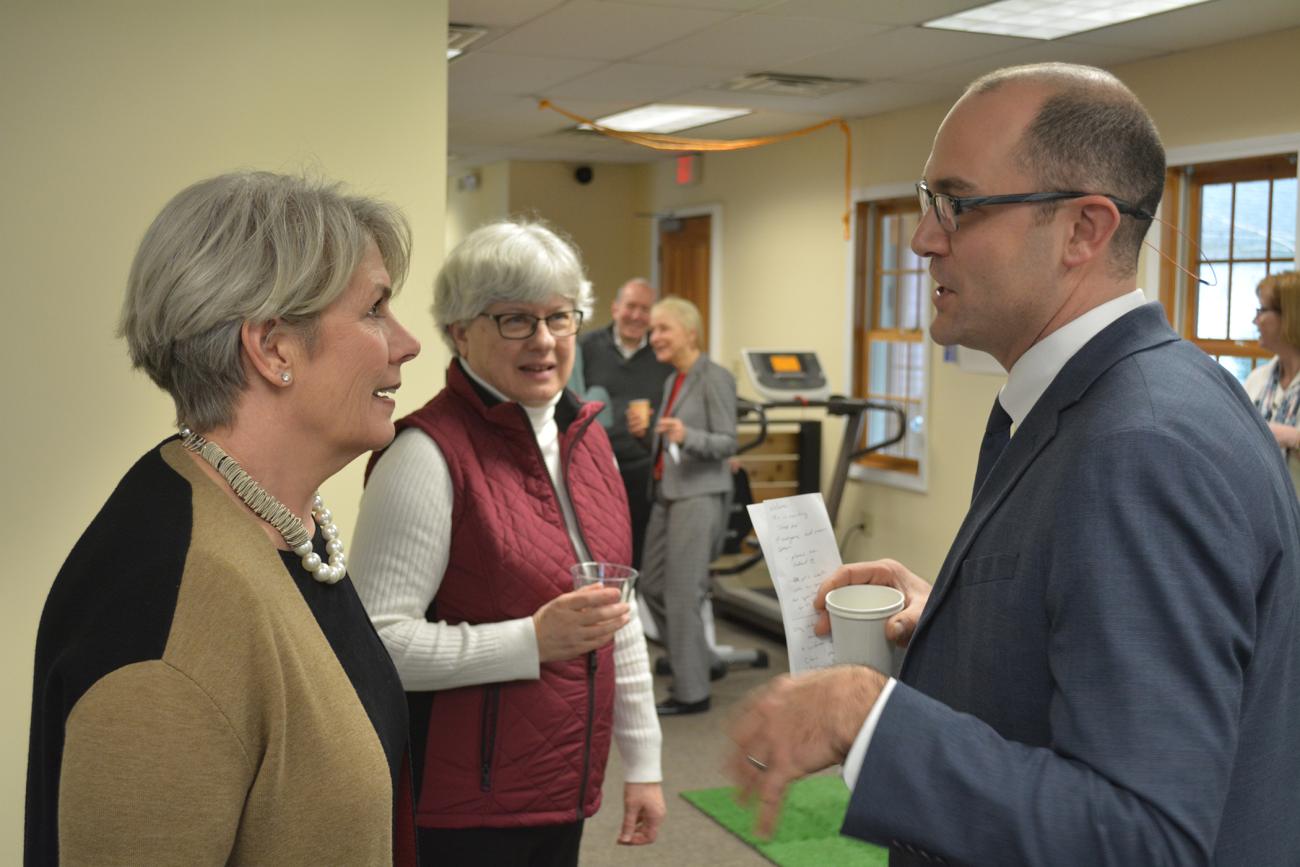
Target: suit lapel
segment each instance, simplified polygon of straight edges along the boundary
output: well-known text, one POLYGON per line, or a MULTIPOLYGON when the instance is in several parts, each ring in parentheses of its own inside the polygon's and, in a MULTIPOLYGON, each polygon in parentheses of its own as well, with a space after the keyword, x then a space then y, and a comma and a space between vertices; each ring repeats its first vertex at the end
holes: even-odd
MULTIPOLYGON (((1056 435, 1061 413, 1082 399, 1090 387, 1115 364, 1140 351, 1179 339, 1165 321, 1162 307, 1152 303, 1126 314, 1102 330, 1070 359, 1037 402, 1014 434, 973 501, 935 581, 931 594, 911 641, 915 643, 947 596, 971 547, 986 522, 1008 496, 1022 476, 1056 435)), ((904 669, 910 656, 904 659, 904 669)))
POLYGON ((702 352, 686 375, 674 406, 678 408, 682 405, 688 394, 698 387, 703 374, 706 357, 702 352))

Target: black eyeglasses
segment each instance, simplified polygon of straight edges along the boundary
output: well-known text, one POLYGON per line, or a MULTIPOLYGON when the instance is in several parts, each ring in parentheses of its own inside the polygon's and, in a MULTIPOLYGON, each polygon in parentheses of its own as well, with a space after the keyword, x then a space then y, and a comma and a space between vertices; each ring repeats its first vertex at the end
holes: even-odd
POLYGON ((922 218, 933 208, 940 225, 946 232, 955 233, 958 228, 958 216, 963 212, 984 206, 1029 203, 1039 203, 1079 198, 1091 195, 1101 195, 1115 204, 1120 213, 1149 221, 1154 217, 1142 209, 1111 195, 1072 191, 1045 192, 984 196, 958 197, 935 193, 930 190, 925 180, 916 182, 916 187, 922 218))
POLYGON ((1255 316, 1258 317, 1270 312, 1275 313, 1280 315, 1282 310, 1278 307, 1261 306, 1256 308, 1255 312, 1255 316))
POLYGON ((507 339, 516 340, 528 339, 536 333, 539 322, 545 321, 547 329, 553 337, 563 337, 575 334, 580 328, 583 318, 583 311, 574 309, 554 312, 545 317, 540 317, 520 312, 494 314, 485 312, 477 315, 492 319, 495 323, 500 336, 507 339))

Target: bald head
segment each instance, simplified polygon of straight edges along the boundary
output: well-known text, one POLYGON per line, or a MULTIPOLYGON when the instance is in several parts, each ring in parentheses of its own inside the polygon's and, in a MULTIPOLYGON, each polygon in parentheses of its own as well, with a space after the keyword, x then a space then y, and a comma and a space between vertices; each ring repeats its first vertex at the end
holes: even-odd
MULTIPOLYGON (((1040 191, 1077 191, 1109 194, 1154 215, 1164 189, 1165 153, 1152 119, 1133 93, 1111 73, 1092 67, 1060 63, 1049 63, 1004 68, 979 78, 968 87, 966 96, 982 94, 1009 87, 1020 88, 1042 100, 1013 153, 1020 166, 1038 181, 1040 191)), ((1111 243, 1111 261, 1118 274, 1134 274, 1141 245, 1151 221, 1124 215, 1111 243)), ((1046 214, 1054 212, 1055 202, 1042 206, 1046 214)))

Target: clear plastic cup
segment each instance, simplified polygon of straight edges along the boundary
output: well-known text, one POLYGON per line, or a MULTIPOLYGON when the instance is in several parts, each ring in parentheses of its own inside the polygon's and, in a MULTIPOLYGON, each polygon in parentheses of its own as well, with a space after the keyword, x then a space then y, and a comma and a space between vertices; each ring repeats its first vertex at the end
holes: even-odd
POLYGON ((628 602, 639 572, 630 566, 598 561, 586 561, 574 564, 570 568, 575 591, 594 584, 619 589, 621 601, 628 602))

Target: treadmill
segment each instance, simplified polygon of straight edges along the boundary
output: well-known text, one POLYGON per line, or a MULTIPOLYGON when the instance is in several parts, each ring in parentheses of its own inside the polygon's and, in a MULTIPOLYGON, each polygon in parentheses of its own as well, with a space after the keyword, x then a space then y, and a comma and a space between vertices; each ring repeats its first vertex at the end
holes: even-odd
MULTIPOLYGON (((738 416, 741 421, 755 421, 760 426, 756 437, 739 445, 739 455, 765 442, 769 421, 769 410, 823 408, 827 415, 844 418, 843 434, 826 495, 827 510, 834 529, 851 465, 862 456, 900 442, 906 431, 906 413, 896 405, 834 395, 815 351, 741 349, 747 375, 761 401, 738 401, 738 416), (888 413, 896 419, 896 432, 882 440, 859 447, 868 411, 888 413)), ((736 562, 717 563, 711 568, 713 604, 717 611, 750 623, 769 632, 783 634, 781 611, 760 549, 736 562)))

